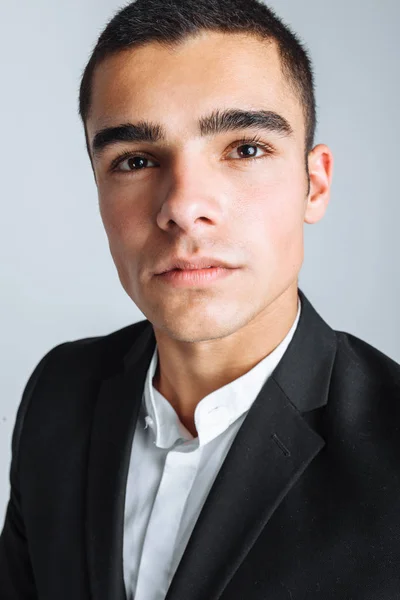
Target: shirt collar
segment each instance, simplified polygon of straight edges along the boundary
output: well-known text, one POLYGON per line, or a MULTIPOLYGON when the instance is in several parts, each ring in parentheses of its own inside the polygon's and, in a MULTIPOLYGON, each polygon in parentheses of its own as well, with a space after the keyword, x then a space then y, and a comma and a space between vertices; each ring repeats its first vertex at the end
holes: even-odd
MULTIPOLYGON (((194 417, 198 438, 199 446, 203 446, 222 433, 240 417, 249 410, 265 382, 275 369, 286 350, 295 332, 300 317, 301 307, 300 297, 298 297, 298 309, 296 319, 286 336, 276 348, 249 371, 235 380, 204 397, 196 407, 194 417)), ((154 433, 155 439, 155 445, 161 448, 170 448, 176 444, 193 440, 193 437, 180 421, 175 410, 169 402, 153 385, 153 378, 156 372, 158 361, 157 344, 147 372, 144 390, 144 405, 147 416, 146 423, 154 433)))

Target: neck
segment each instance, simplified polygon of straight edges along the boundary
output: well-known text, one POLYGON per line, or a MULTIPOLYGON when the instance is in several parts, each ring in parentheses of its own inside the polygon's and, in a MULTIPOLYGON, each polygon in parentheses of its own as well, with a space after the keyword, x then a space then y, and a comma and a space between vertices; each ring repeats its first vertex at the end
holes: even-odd
POLYGON ((195 410, 200 401, 214 391, 232 382, 252 369, 281 343, 288 333, 296 318, 298 307, 297 284, 294 292, 280 298, 255 318, 244 326, 225 337, 193 343, 179 341, 166 335, 164 330, 154 329, 157 343, 158 361, 156 373, 153 379, 153 385, 172 405, 182 423, 195 438, 197 435, 194 419, 195 410))

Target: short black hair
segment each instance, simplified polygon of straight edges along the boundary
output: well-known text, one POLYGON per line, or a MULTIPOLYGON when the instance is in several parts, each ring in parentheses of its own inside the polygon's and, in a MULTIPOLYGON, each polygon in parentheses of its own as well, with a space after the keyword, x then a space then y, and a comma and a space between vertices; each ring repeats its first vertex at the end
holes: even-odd
POLYGON ((174 47, 187 38, 205 31, 216 31, 226 33, 247 33, 263 41, 274 41, 277 45, 281 61, 282 71, 302 104, 306 128, 305 150, 306 154, 313 148, 316 125, 316 106, 312 65, 307 50, 297 36, 273 11, 259 0, 135 0, 119 10, 106 26, 100 35, 82 75, 79 93, 79 113, 84 125, 87 150, 91 157, 86 122, 90 109, 92 93, 92 83, 94 70, 105 58, 116 53, 153 42, 157 42, 167 48, 174 47))

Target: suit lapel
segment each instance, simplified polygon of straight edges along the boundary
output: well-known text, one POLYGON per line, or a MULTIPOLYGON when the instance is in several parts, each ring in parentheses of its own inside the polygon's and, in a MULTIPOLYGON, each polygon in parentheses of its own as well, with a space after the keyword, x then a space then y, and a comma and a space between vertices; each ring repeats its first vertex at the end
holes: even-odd
POLYGON ((115 374, 102 382, 98 397, 93 419, 89 453, 86 516, 86 538, 91 596, 94 600, 126 600, 123 572, 123 538, 125 495, 133 436, 139 412, 147 370, 155 344, 153 329, 146 326, 135 342, 125 361, 125 370, 115 374))
POLYGON ((217 600, 274 512, 290 489, 324 445, 323 439, 310 428, 295 408, 287 399, 274 380, 270 379, 252 407, 237 435, 205 503, 168 593, 166 600, 217 600))
POLYGON ((302 312, 294 337, 272 376, 267 380, 251 408, 230 449, 204 505, 169 589, 166 600, 218 600, 263 529, 290 490, 325 444, 324 440, 307 422, 302 414, 326 404, 336 349, 336 335, 316 312, 300 290, 302 312))

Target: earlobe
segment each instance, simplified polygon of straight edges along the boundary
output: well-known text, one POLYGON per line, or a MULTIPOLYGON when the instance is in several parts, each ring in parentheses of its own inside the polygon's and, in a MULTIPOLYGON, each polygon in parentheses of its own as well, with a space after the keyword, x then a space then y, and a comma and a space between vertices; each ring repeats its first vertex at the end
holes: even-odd
POLYGON ((330 198, 330 190, 333 172, 333 155, 330 149, 324 144, 319 144, 308 154, 308 166, 310 186, 304 219, 307 224, 313 224, 319 221, 325 214, 330 198))

